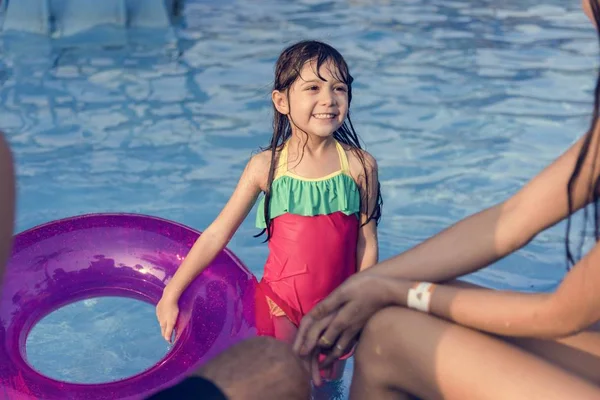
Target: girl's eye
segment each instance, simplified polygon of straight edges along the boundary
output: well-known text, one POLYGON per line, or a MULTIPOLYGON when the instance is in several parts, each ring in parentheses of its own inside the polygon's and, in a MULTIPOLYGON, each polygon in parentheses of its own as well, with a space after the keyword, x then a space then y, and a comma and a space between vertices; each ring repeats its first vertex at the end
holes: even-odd
POLYGON ((314 85, 315 86, 311 86, 307 87, 307 90, 317 90, 318 88, 318 86, 314 85))
POLYGON ((345 92, 347 91, 346 87, 340 86, 341 87, 337 87, 336 90, 339 91, 345 92))

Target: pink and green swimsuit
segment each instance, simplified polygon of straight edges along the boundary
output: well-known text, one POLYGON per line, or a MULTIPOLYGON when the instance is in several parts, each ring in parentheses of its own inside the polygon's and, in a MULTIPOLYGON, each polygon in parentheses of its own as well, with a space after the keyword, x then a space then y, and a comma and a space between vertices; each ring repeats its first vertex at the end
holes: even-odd
MULTIPOLYGON (((287 141, 280 153, 278 165, 272 186, 270 212, 272 235, 269 241, 269 252, 260 286, 267 298, 272 316, 285 315, 297 326, 304 315, 356 271, 356 249, 359 225, 360 196, 358 188, 350 173, 347 156, 341 145, 336 142, 340 163, 340 170, 319 179, 302 178, 289 171, 287 141)), ((259 203, 256 224, 258 228, 265 228, 264 197, 259 203)))

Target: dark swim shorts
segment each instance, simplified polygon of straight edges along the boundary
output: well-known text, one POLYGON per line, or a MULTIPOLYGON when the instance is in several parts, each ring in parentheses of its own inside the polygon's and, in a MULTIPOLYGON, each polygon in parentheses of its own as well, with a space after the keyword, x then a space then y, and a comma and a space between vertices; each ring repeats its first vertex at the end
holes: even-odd
POLYGON ((176 385, 161 391, 146 399, 147 400, 192 400, 227 400, 227 398, 215 384, 204 378, 195 376, 193 377, 189 377, 176 385))

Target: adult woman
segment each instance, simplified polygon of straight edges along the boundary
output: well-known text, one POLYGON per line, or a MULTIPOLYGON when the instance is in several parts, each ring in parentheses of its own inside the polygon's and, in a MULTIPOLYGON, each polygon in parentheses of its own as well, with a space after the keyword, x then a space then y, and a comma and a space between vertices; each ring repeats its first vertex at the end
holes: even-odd
MULTIPOLYGON (((600 127, 598 123, 600 78, 595 93, 595 105, 591 129, 586 135, 508 200, 463 220, 412 249, 352 277, 309 313, 302 322, 294 347, 303 357, 311 354, 314 365, 318 351, 328 353, 325 366, 345 351, 362 330, 355 358, 355 370, 351 391, 351 398, 405 398, 411 394, 424 398, 483 399, 555 398, 600 399, 600 330, 597 326, 600 316, 600 245, 596 245, 586 256, 575 263, 567 246, 567 254, 573 266, 555 292, 530 294, 482 289, 454 283, 453 279, 480 269, 524 246, 541 231, 572 215, 575 211, 591 203, 598 209, 600 194, 600 167, 599 163, 600 127)), ((583 0, 584 10, 597 27, 600 20, 600 9, 596 0, 583 0)), ((600 222, 596 211, 594 220, 597 239, 600 222)))

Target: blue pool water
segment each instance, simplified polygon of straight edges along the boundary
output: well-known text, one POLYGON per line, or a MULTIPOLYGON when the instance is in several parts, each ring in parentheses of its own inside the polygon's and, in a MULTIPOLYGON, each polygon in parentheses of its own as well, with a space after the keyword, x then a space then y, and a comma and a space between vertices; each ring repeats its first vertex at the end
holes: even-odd
MULTIPOLYGON (((0 44, 0 125, 5 131, 16 155, 18 179, 18 230, 77 214, 112 211, 152 214, 203 230, 226 203, 249 156, 269 141, 271 116, 270 87, 275 59, 283 47, 302 38, 326 39, 345 55, 356 80, 352 110, 355 128, 378 161, 385 206, 379 232, 382 259, 407 249, 463 217, 506 198, 578 138, 588 127, 598 51, 594 31, 579 9, 579 2, 518 0, 501 2, 462 0, 428 2, 372 0, 293 1, 187 0, 180 23, 173 32, 119 34, 114 32, 90 34, 72 42, 50 42, 29 37, 5 38, 0 44)), ((28 343, 28 359, 43 372, 58 379, 82 382, 110 381, 137 373, 159 360, 168 348, 160 337, 152 306, 118 299, 97 299, 73 305, 50 316, 34 329, 28 343)), ((526 248, 468 279, 491 287, 524 290, 550 290, 561 280, 564 270, 563 223, 541 234, 526 248)), ((249 217, 228 246, 260 277, 267 251, 249 217)), ((346 396, 351 362, 344 383, 333 397, 346 396)))

